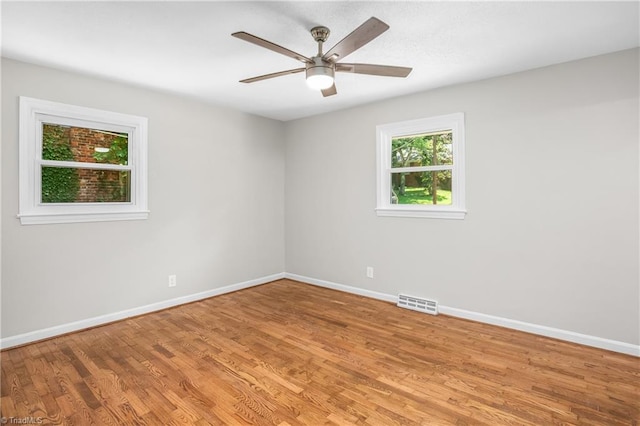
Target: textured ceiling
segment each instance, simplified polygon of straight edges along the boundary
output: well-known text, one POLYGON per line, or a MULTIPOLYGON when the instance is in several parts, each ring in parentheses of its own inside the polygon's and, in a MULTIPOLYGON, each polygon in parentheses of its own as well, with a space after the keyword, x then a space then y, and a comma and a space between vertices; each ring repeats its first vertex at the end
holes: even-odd
POLYGON ((627 2, 276 2, 3 2, 2 6, 2 55, 14 59, 98 76, 193 97, 213 104, 226 106, 279 120, 289 120, 335 110, 396 96, 463 82, 472 81, 639 46, 639 2, 627 2), (249 84, 238 83, 243 78, 299 67, 300 62, 229 36, 235 31, 246 31, 308 56, 315 54, 316 46, 308 31, 315 25, 326 25, 332 32, 326 47, 332 46, 373 15, 390 25, 391 29, 350 56, 348 61, 414 67, 410 77, 403 79, 341 73, 336 76, 338 95, 326 98, 306 87, 303 73, 249 84))

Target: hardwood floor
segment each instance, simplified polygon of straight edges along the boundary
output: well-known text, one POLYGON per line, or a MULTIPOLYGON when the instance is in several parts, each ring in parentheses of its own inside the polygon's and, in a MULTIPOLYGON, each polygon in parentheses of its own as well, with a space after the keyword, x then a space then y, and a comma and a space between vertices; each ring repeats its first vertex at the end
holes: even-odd
POLYGON ((150 425, 191 424, 319 425, 323 424, 412 425, 637 425, 640 417, 640 359, 633 357, 441 315, 432 316, 398 308, 392 304, 285 280, 1 352, 1 415, 10 423, 24 419, 45 424, 146 424, 150 425))

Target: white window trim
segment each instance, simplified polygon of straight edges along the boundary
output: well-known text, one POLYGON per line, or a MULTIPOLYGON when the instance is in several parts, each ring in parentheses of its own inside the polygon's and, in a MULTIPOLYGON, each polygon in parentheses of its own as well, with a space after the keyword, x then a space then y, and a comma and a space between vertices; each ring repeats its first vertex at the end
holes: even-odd
MULTIPOLYGON (((376 212, 378 216, 409 217, 447 219, 464 219, 466 214, 465 205, 465 149, 464 116, 463 112, 439 116, 386 124, 377 126, 377 203, 376 212), (407 205, 391 204, 390 196, 391 190, 391 146, 393 138, 440 131, 447 130, 452 130, 454 164, 452 168, 452 204, 447 206, 439 205, 407 205)), ((408 171, 413 168, 403 168, 403 170, 408 171)), ((418 169, 423 170, 424 166, 418 169)))
POLYGON ((19 158, 19 184, 20 192, 18 217, 22 225, 147 219, 149 212, 147 208, 147 135, 148 119, 143 117, 71 105, 25 97, 20 97, 19 158), (97 203, 41 203, 41 165, 47 165, 47 160, 42 160, 42 123, 50 123, 129 133, 129 160, 127 166, 111 165, 90 166, 86 163, 68 164, 75 167, 126 170, 131 170, 131 202, 97 203))

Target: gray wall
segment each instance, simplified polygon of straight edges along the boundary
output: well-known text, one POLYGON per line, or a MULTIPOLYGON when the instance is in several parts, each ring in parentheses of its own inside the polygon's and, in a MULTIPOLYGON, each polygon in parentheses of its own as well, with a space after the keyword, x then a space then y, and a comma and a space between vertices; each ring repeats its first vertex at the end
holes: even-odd
POLYGON ((287 123, 286 132, 286 272, 391 295, 401 292, 435 299, 446 306, 634 344, 640 343, 639 238, 638 53, 636 49, 458 86, 450 87, 287 123), (464 221, 377 217, 375 213, 375 127, 379 124, 452 113, 466 113, 467 215, 464 221), (366 266, 374 267, 375 279, 365 278, 366 266))
POLYGON ((639 345, 639 252, 638 49, 493 79, 431 91, 307 119, 281 123, 169 95, 3 59, 2 64, 2 315, 2 338, 198 293, 285 271, 299 275, 393 295, 401 292, 437 299, 442 305, 639 345), (149 221, 21 226, 15 215, 18 211, 17 97, 22 95, 149 117, 149 221), (467 175, 467 218, 462 221, 405 218, 378 218, 375 214, 375 125, 453 112, 466 113, 467 175), (167 274, 178 274, 178 287, 167 288, 167 274), (365 279, 366 266, 375 267, 375 279, 365 279))
POLYGON ((2 70, 2 336, 6 337, 137 307, 284 272, 284 147, 282 123, 169 95, 3 59, 2 70), (26 96, 149 117, 149 220, 139 221, 20 226, 18 219, 18 96, 26 96), (167 274, 177 274, 178 287, 168 289, 167 274))

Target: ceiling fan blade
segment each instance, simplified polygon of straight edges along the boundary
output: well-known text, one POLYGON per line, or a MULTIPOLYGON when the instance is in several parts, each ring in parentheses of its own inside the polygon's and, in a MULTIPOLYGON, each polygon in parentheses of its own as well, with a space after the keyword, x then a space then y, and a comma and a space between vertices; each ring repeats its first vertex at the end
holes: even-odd
POLYGON ((362 74, 396 77, 407 77, 412 70, 412 68, 404 67, 381 65, 350 63, 338 63, 336 66, 336 72, 348 72, 362 74))
POLYGON ((376 18, 372 17, 361 25, 339 42, 326 53, 322 56, 324 60, 329 60, 336 62, 342 59, 351 53, 365 45, 386 31, 389 27, 387 24, 376 18))
POLYGON ((235 37, 257 45, 268 49, 305 63, 310 63, 312 62, 310 58, 268 41, 261 38, 245 32, 236 32, 230 35, 235 37))
POLYGON ((293 74, 305 71, 305 67, 299 68, 282 71, 263 75, 250 78, 239 81, 242 83, 250 83, 282 76, 290 74, 293 74))
POLYGON ((327 97, 329 96, 336 95, 337 94, 337 90, 335 84, 335 82, 330 88, 322 90, 321 92, 322 92, 323 97, 327 97))

